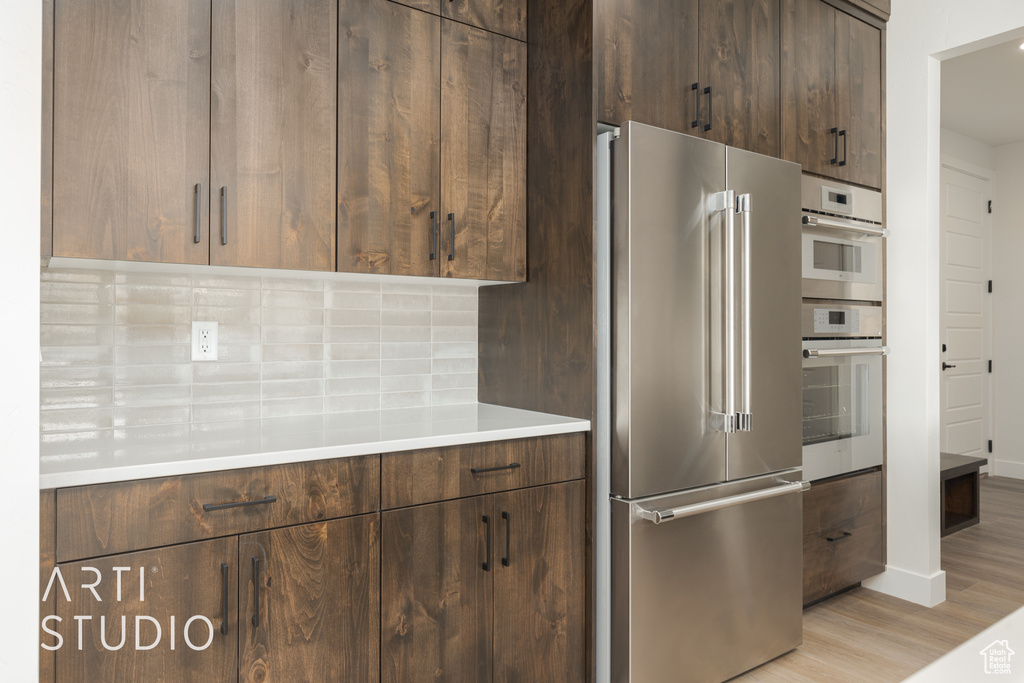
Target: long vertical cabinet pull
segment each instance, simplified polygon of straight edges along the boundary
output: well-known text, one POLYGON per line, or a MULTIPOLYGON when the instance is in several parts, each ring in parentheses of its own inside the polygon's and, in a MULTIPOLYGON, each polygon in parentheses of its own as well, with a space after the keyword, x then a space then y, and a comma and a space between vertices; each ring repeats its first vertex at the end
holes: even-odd
POLYGON ((847 162, 847 130, 840 130, 837 135, 837 157, 838 155, 838 137, 842 136, 843 140, 843 156, 842 160, 837 164, 840 166, 845 166, 847 162))
POLYGON ((486 528, 486 542, 485 559, 482 564, 483 571, 490 571, 491 545, 492 545, 491 541, 492 537, 491 531, 490 516, 486 515, 483 515, 482 520, 486 528))
POLYGON ((834 157, 830 160, 830 164, 834 165, 838 163, 839 153, 839 130, 836 126, 830 129, 830 134, 833 134, 835 136, 834 141, 834 157))
POLYGON ((510 513, 506 511, 502 511, 501 516, 505 522, 506 534, 506 539, 505 556, 503 557, 501 562, 503 566, 508 567, 510 566, 510 560, 511 556, 510 551, 510 541, 511 537, 510 524, 510 513))
POLYGON ((448 219, 450 224, 451 236, 450 250, 448 256, 448 261, 453 261, 455 257, 455 213, 448 213, 448 219))
POLYGON ((691 86, 691 90, 694 94, 694 118, 691 123, 691 128, 695 128, 699 126, 699 117, 700 97, 699 82, 694 82, 691 86))
POLYGON ((221 190, 221 239, 222 245, 227 245, 227 188, 225 185, 221 190))
POLYGON ((712 129, 713 114, 712 93, 712 86, 708 86, 704 88, 703 93, 707 95, 708 109, 708 114, 707 123, 703 127, 703 131, 707 132, 712 129))
POLYGON ((219 631, 224 635, 228 635, 229 587, 229 565, 226 563, 221 563, 222 581, 222 623, 219 631))
POLYGON ((434 261, 437 257, 438 247, 438 238, 439 230, 438 232, 437 211, 431 211, 430 215, 432 230, 432 251, 430 252, 429 259, 434 261))
POLYGON ((251 557, 253 573, 254 595, 254 611, 252 619, 252 623, 254 627, 259 627, 260 601, 260 561, 258 557, 253 556, 251 557))
POLYGON ((737 415, 736 426, 737 431, 752 431, 751 398, 751 235, 752 202, 750 194, 741 194, 736 199, 736 210, 741 216, 742 259, 741 270, 741 322, 742 326, 741 349, 741 397, 740 410, 737 415))
POLYGON ((194 243, 200 243, 201 239, 201 214, 202 198, 201 194, 202 190, 202 183, 196 184, 194 189, 195 197, 195 212, 194 243))

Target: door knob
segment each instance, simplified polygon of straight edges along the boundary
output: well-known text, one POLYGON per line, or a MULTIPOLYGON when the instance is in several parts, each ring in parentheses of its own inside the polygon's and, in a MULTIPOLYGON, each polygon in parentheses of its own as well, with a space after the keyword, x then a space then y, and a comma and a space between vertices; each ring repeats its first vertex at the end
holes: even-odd
POLYGON ((949 364, 943 361, 942 364, 942 370, 944 371, 948 369, 958 367, 954 364, 949 364))

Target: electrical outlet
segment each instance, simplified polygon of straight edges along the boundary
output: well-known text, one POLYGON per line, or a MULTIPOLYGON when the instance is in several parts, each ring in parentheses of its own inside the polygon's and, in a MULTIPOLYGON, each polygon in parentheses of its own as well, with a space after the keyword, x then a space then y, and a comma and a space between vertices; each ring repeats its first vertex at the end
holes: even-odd
POLYGON ((192 342, 191 357, 192 361, 216 361, 218 357, 218 322, 192 321, 192 342))

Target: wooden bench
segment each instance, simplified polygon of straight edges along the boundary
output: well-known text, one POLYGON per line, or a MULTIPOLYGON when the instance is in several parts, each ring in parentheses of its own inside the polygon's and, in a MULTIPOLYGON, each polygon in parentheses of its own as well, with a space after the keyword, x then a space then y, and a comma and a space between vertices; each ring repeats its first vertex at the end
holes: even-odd
POLYGON ((942 501, 940 534, 943 537, 979 523, 980 518, 979 473, 980 467, 988 463, 988 458, 967 456, 948 453, 940 453, 940 493, 942 501))

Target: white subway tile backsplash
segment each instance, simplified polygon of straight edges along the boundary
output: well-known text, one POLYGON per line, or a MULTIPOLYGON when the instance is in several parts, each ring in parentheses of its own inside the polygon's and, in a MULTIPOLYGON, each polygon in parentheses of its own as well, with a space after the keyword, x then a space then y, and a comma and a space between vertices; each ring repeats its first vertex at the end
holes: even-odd
POLYGON ((323 415, 386 409, 427 410, 432 406, 477 402, 477 287, 473 285, 404 282, 399 284, 317 278, 292 278, 74 269, 43 269, 41 276, 41 427, 44 458, 99 448, 158 453, 166 440, 190 433, 202 443, 245 441, 238 425, 265 417, 291 418, 298 422, 321 420, 323 415), (196 319, 219 322, 218 362, 191 362, 191 325, 196 319))

